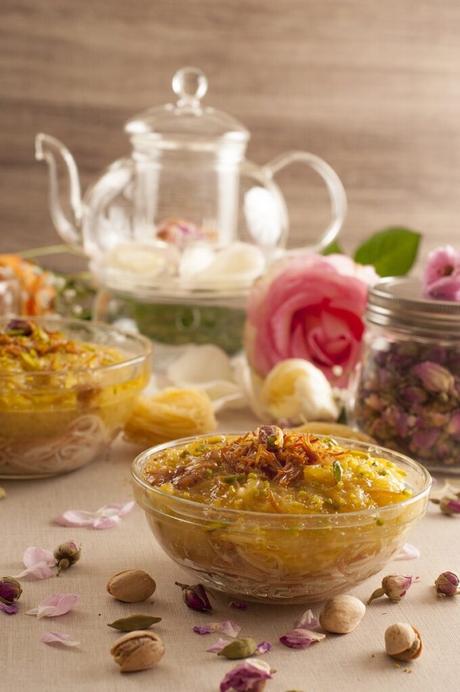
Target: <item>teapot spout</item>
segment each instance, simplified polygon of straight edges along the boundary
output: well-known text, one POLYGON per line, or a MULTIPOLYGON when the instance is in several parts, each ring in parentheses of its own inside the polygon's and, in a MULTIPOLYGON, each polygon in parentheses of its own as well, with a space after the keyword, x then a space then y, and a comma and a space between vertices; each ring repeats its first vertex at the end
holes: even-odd
POLYGON ((49 135, 41 133, 36 136, 35 143, 35 158, 40 161, 46 161, 49 168, 49 208, 54 225, 59 234, 65 242, 75 246, 81 246, 81 225, 83 213, 79 175, 76 163, 72 155, 62 142, 49 135), (59 185, 58 166, 59 162, 64 165, 68 178, 68 189, 63 197, 59 185), (61 199, 68 199, 68 212, 64 211, 61 199))

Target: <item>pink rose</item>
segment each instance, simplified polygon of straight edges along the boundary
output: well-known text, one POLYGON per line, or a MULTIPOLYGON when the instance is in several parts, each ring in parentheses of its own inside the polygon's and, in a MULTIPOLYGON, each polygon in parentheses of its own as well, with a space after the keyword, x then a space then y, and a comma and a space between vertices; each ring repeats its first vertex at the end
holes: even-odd
POLYGON ((345 387, 350 374, 360 357, 364 325, 362 317, 366 306, 368 285, 379 279, 373 268, 357 265, 348 257, 341 255, 322 256, 313 254, 289 258, 274 266, 271 271, 254 285, 249 299, 246 332, 246 349, 250 364, 259 375, 265 377, 278 362, 290 358, 300 358, 310 361, 322 370, 331 383, 345 387))
POLYGON ((429 254, 423 275, 424 296, 431 298, 454 301, 460 301, 460 252, 449 245, 436 248, 429 254))

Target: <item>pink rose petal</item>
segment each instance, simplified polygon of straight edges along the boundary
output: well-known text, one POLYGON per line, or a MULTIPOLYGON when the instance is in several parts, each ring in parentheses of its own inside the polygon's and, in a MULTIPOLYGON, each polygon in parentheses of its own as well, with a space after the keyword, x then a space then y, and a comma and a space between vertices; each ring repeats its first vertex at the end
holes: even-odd
POLYGON ((294 627, 297 628, 312 630, 315 630, 319 628, 319 621, 317 617, 313 613, 309 608, 303 613, 299 619, 295 621, 294 627))
POLYGON ((62 526, 76 527, 80 527, 91 526, 95 518, 96 514, 91 512, 75 510, 67 510, 61 515, 55 518, 54 522, 62 526))
POLYGON ((125 501, 127 502, 110 504, 105 506, 97 511, 107 514, 112 511, 122 517, 131 512, 135 505, 135 501, 125 501))
POLYGON ((48 550, 39 547, 31 546, 25 549, 23 557, 23 562, 26 568, 34 566, 37 563, 42 561, 52 563, 55 559, 52 552, 48 550))
POLYGON ((327 257, 329 263, 333 266, 343 275, 349 275, 357 278, 372 286, 379 281, 379 276, 372 265, 363 265, 356 263, 348 256, 341 254, 330 254, 327 257))
POLYGON ((211 625, 209 624, 205 625, 193 626, 193 629, 192 627, 193 632, 199 635, 206 635, 211 633, 216 630, 211 629, 211 625))
POLYGON ((45 579, 56 575, 56 560, 50 551, 36 546, 31 546, 25 549, 23 557, 23 562, 26 568, 26 569, 14 577, 19 579, 29 577, 36 579, 45 579))
POLYGON ((209 623, 205 625, 194 626, 192 629, 197 634, 202 635, 206 635, 212 633, 221 633, 229 637, 236 638, 241 630, 241 627, 236 623, 227 619, 226 621, 220 622, 209 623))
POLYGON ((121 521, 121 517, 117 516, 107 517, 102 516, 94 519, 91 525, 91 528, 101 530, 112 528, 118 525, 121 521))
POLYGON ((227 672, 220 684, 219 688, 220 692, 257 692, 263 689, 266 681, 272 678, 275 671, 271 671, 270 667, 265 661, 255 660, 251 660, 239 664, 227 672))
POLYGON ((48 617, 57 617, 65 614, 74 608, 80 601, 80 597, 78 594, 70 593, 57 593, 51 595, 39 604, 36 608, 30 610, 25 614, 37 616, 37 618, 48 617))
POLYGON ((44 632, 40 638, 40 641, 51 646, 55 645, 67 647, 77 647, 81 644, 79 641, 72 639, 71 635, 67 633, 61 632, 55 632, 47 631, 49 632, 44 632))
POLYGON ((257 655, 262 655, 271 651, 272 647, 271 643, 267 641, 262 641, 257 645, 256 654, 257 655))
POLYGON ((227 620, 220 623, 220 632, 225 635, 232 638, 236 638, 241 631, 241 627, 236 623, 229 620, 227 620))
POLYGON ((280 642, 289 648, 300 649, 305 649, 318 642, 325 639, 325 634, 302 628, 296 628, 283 635, 280 638, 280 642))
POLYGON ((121 518, 131 511, 135 505, 135 501, 128 501, 121 503, 113 503, 105 505, 94 512, 90 512, 82 510, 68 510, 54 519, 55 523, 62 526, 75 527, 85 527, 95 529, 108 529, 114 527, 121 522, 121 518))
POLYGON ((13 615, 17 613, 18 611, 18 605, 15 603, 4 603, 0 600, 0 611, 1 611, 8 615, 13 615))
POLYGON ((418 559, 420 556, 420 550, 415 546, 409 543, 405 543, 393 559, 394 560, 405 560, 418 559))
POLYGON ((215 643, 208 648, 207 647, 206 652, 215 653, 220 653, 225 646, 229 643, 228 640, 222 639, 224 638, 219 638, 215 643))

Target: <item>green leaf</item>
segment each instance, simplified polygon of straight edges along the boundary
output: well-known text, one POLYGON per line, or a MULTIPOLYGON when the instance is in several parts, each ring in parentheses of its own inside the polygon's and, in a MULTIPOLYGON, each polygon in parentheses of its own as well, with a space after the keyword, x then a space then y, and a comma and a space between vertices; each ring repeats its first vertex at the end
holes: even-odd
POLYGON ((337 241, 334 241, 328 245, 323 249, 321 253, 322 255, 339 254, 345 254, 344 250, 342 248, 337 241))
POLYGON ((415 262, 421 237, 421 233, 402 227, 390 227, 376 233, 357 248, 354 257, 355 261, 361 264, 373 265, 379 276, 403 276, 407 274, 415 262))

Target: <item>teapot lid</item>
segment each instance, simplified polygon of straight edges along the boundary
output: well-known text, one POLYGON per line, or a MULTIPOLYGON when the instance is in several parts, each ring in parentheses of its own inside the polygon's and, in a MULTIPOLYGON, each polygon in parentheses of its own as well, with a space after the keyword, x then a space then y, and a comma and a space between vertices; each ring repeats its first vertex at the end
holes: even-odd
POLYGON ((154 137, 160 147, 162 140, 170 146, 177 140, 181 144, 188 139, 194 142, 212 142, 216 140, 223 140, 244 146, 249 138, 249 132, 239 121, 224 112, 202 105, 201 100, 206 94, 208 87, 208 82, 206 76, 200 69, 192 67, 185 67, 178 70, 174 75, 172 81, 172 88, 178 99, 175 104, 167 104, 150 108, 133 117, 125 126, 125 131, 134 137, 148 136, 149 141, 154 137))

